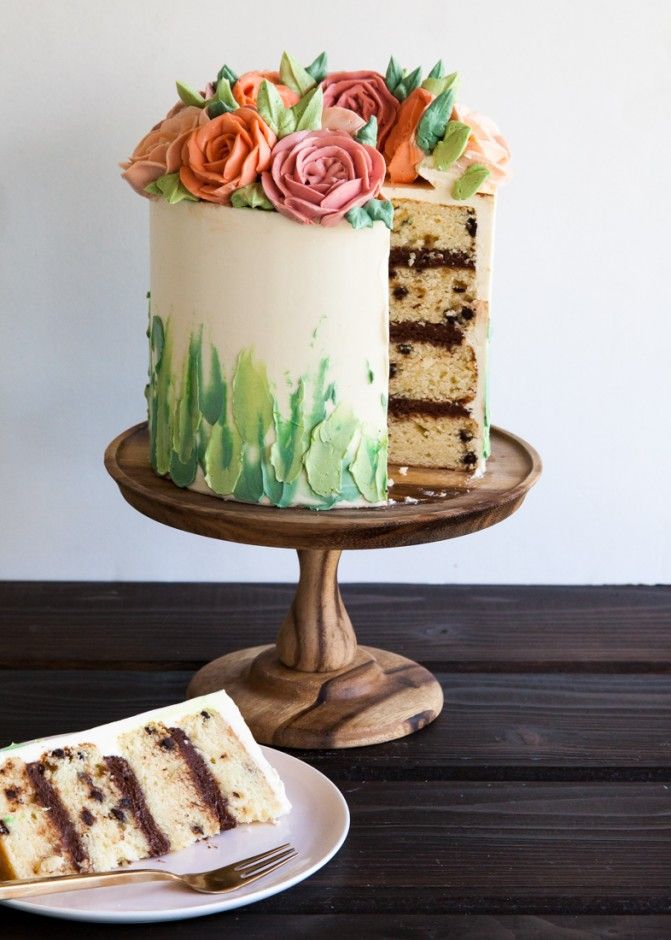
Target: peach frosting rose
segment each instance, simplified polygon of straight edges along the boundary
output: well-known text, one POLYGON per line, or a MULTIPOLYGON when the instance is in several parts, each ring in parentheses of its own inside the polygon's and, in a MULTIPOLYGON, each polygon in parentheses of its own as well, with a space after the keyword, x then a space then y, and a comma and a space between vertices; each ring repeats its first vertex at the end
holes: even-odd
POLYGON ((332 73, 326 76, 322 85, 324 96, 324 107, 329 108, 335 106, 348 109, 358 114, 367 122, 375 114, 378 124, 378 146, 381 150, 396 119, 399 108, 399 103, 389 90, 382 75, 375 71, 361 71, 332 73))
POLYGON ((389 177, 393 184, 411 183, 418 177, 417 167, 424 157, 424 151, 416 144, 415 133, 423 113, 434 97, 428 90, 418 87, 407 97, 400 107, 397 121, 387 139, 384 152, 387 160, 389 177))
POLYGON ((230 204, 230 194, 237 189, 256 181, 258 174, 268 167, 276 137, 257 112, 249 107, 242 107, 237 110, 225 113, 196 128, 184 144, 183 151, 183 164, 180 170, 181 183, 195 196, 204 200, 225 205, 230 204))
POLYGON ((251 71, 241 75, 232 87, 233 96, 241 106, 256 106, 257 97, 260 86, 264 79, 275 85, 285 107, 292 107, 300 100, 300 96, 291 89, 281 83, 279 72, 273 71, 251 71))
POLYGON ((322 129, 313 131, 300 131, 287 136, 278 142, 273 150, 270 169, 262 174, 262 184, 267 196, 279 212, 301 223, 309 224, 336 225, 351 208, 362 205, 378 194, 385 176, 385 162, 379 150, 354 140, 349 134, 322 129))
POLYGON ((487 116, 471 110, 463 105, 455 105, 452 114, 452 118, 470 126, 472 132, 468 139, 466 148, 456 165, 464 169, 473 164, 483 164, 491 173, 485 183, 496 185, 507 182, 510 177, 510 148, 495 122, 487 116))
POLYGON ((145 186, 167 173, 174 173, 181 168, 183 145, 195 128, 208 122, 208 116, 204 109, 193 106, 185 106, 175 112, 171 112, 160 122, 139 142, 128 161, 120 165, 124 169, 123 178, 140 194, 146 196, 145 186))

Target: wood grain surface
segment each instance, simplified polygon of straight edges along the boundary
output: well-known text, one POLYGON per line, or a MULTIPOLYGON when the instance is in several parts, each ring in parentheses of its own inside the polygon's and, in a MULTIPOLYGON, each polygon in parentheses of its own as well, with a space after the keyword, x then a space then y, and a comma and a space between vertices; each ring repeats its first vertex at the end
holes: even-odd
POLYGON ((205 536, 248 544, 301 549, 365 549, 416 544, 457 537, 484 529, 505 519, 517 509, 541 474, 541 461, 535 450, 520 438, 501 429, 492 428, 492 451, 485 474, 479 481, 455 472, 413 468, 400 486, 398 503, 372 509, 339 509, 326 512, 243 504, 178 488, 170 480, 157 477, 150 466, 147 422, 129 428, 109 444, 105 453, 105 466, 118 485, 125 499, 138 511, 164 524, 205 536))
MULTIPOLYGON (((395 648, 437 671, 446 705, 437 721, 412 736, 367 748, 300 752, 300 756, 332 778, 344 793, 352 811, 352 831, 342 851, 320 872, 296 888, 244 910, 195 921, 135 928, 61 923, 2 909, 1 938, 126 937, 142 932, 158 938, 215 937, 341 937, 348 931, 364 938, 442 938, 546 940, 666 940, 671 934, 671 589, 663 588, 372 587, 348 585, 342 590, 361 639, 395 648)), ((86 727, 181 698, 193 670, 221 650, 222 635, 231 650, 269 641, 288 606, 290 586, 36 584, 0 584, 0 742, 86 727)))

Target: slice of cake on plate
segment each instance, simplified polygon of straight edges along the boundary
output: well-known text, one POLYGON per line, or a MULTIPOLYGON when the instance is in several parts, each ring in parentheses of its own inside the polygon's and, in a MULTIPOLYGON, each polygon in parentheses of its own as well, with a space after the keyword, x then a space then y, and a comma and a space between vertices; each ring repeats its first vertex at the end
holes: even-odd
POLYGON ((0 749, 0 880, 111 869, 131 862, 175 851, 240 824, 272 821, 290 810, 282 782, 257 745, 234 702, 222 691, 86 731, 0 749))

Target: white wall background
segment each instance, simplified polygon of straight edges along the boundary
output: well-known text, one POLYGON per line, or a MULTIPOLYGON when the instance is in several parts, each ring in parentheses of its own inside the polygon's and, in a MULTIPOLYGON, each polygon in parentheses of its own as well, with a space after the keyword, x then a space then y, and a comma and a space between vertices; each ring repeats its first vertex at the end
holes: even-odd
POLYGON ((492 386, 494 420, 534 442, 545 460, 544 478, 518 514, 498 527, 458 541, 390 551, 345 553, 342 580, 498 582, 658 582, 671 580, 670 534, 669 205, 671 5, 665 0, 585 0, 553 4, 527 0, 412 0, 339 0, 338 4, 259 0, 246 6, 213 0, 191 4, 169 0, 0 0, 1 125, 0 136, 0 578, 70 579, 291 580, 297 568, 291 552, 218 543, 171 530, 139 516, 124 503, 102 466, 103 448, 118 432, 143 418, 145 371, 145 293, 148 281, 146 205, 118 178, 116 164, 173 102, 175 78, 200 86, 225 60, 238 70, 275 65, 284 46, 305 62, 326 47, 332 68, 374 67, 383 71, 391 51, 407 65, 431 65, 440 56, 462 73, 462 100, 497 119, 513 146, 515 179, 501 194, 496 257, 492 386))

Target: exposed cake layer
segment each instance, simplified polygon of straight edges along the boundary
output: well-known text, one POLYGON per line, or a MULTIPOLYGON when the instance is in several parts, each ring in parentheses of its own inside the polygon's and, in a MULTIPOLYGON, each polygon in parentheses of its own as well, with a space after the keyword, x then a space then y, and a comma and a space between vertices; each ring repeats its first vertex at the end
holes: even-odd
POLYGON ((475 238, 477 231, 476 210, 471 206, 452 202, 448 204, 438 204, 423 200, 423 192, 430 187, 416 186, 414 190, 415 194, 413 199, 394 199, 394 224, 391 238, 392 260, 396 249, 402 249, 409 252, 420 250, 430 251, 438 249, 446 255, 461 259, 461 266, 475 266, 475 238))
POLYGON ((100 870, 176 850, 243 822, 272 820, 290 809, 281 782, 262 754, 233 703, 223 691, 78 734, 61 736, 48 742, 32 742, 0 751, 0 878, 29 877, 40 874, 100 870))
MULTIPOLYGON (((436 402, 453 402, 465 404, 474 401, 477 389, 478 372, 475 352, 470 346, 463 344, 451 348, 445 345, 419 341, 393 343, 390 347, 390 410, 395 397, 436 402)), ((392 457, 392 462, 398 462, 392 457)))
POLYGON ((423 320, 429 322, 441 322, 448 316, 457 316, 461 319, 471 319, 473 314, 473 305, 476 299, 475 282, 475 269, 462 269, 443 266, 423 269, 420 274, 417 270, 406 266, 390 266, 390 320, 423 320))
POLYGON ((483 445, 480 426, 467 415, 433 414, 419 403, 415 403, 418 410, 413 411, 411 407, 402 413, 390 412, 389 419, 390 448, 396 464, 404 465, 434 466, 454 469, 473 470, 478 462, 478 455, 483 445))

